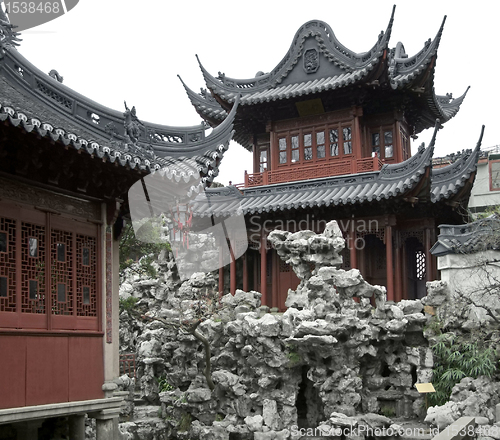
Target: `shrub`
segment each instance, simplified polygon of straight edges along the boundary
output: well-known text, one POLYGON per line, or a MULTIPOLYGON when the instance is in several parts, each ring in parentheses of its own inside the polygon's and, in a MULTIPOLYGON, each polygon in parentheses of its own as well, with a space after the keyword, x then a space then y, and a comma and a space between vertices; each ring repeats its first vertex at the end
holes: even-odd
POLYGON ((162 376, 156 380, 158 380, 158 386, 159 392, 172 391, 176 388, 170 384, 165 376, 162 376))
POLYGON ((129 297, 125 299, 121 298, 119 300, 119 308, 120 312, 124 311, 131 312, 134 308, 138 300, 138 298, 131 296, 129 296, 129 297))
POLYGON ((434 356, 433 382, 436 392, 429 395, 429 403, 432 405, 442 405, 448 401, 454 385, 460 382, 463 378, 468 377, 476 378, 480 376, 492 377, 496 373, 497 368, 494 350, 485 346, 481 339, 476 339, 471 335, 460 338, 453 333, 445 333, 437 336, 435 344, 431 346, 434 356))

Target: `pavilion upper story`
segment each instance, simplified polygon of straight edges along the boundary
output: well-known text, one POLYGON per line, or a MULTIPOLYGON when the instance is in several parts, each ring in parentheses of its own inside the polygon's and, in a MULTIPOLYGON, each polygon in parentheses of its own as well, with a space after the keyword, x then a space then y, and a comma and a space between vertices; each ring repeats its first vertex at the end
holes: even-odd
POLYGON ((308 21, 298 30, 287 53, 270 73, 259 72, 252 79, 235 79, 220 73, 214 77, 199 63, 208 89, 196 94, 185 85, 188 95, 197 112, 212 126, 217 126, 226 116, 237 96, 241 97, 235 120, 235 140, 253 153, 253 172, 245 175, 245 186, 248 187, 380 170, 383 164, 403 162, 411 156, 410 138, 435 124, 437 118, 442 124, 456 115, 466 94, 454 99, 451 94, 437 95, 434 90, 434 78, 438 48, 443 31, 445 19, 433 39, 429 39, 417 54, 409 56, 400 42, 390 49, 389 43, 395 12, 394 8, 385 32, 381 32, 372 48, 360 54, 353 52, 339 42, 330 26, 319 20, 308 21))

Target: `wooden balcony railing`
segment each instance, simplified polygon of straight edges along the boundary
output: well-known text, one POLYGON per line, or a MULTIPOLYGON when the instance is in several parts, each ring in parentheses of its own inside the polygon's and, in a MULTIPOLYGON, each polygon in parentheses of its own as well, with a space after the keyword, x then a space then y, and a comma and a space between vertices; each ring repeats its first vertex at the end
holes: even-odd
POLYGON ((245 171, 245 179, 244 188, 249 187, 311 179, 342 175, 354 174, 358 173, 376 171, 380 170, 383 164, 379 157, 368 157, 370 158, 344 160, 327 162, 322 164, 308 165, 296 165, 280 170, 267 170, 261 173, 257 173, 249 174, 245 171))

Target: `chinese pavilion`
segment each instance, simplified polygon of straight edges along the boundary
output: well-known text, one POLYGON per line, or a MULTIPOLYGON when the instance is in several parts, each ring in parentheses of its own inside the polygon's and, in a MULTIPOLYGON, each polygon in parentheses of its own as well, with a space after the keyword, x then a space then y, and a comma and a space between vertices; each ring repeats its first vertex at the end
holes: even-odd
MULTIPOLYGON (((372 48, 361 54, 354 53, 338 41, 332 29, 324 22, 317 20, 307 22, 298 30, 287 53, 270 73, 259 72, 252 79, 235 79, 220 73, 214 77, 200 64, 207 88, 199 94, 184 86, 195 109, 210 125, 216 126, 222 122, 238 95, 240 99, 235 118, 235 140, 253 153, 253 173, 245 173, 245 184, 211 191, 219 201, 214 213, 222 217, 234 197, 239 197, 241 208, 246 217, 250 247, 242 259, 230 265, 230 292, 238 288, 261 290, 263 303, 283 310, 288 288, 295 288, 299 280, 266 244, 266 233, 277 227, 294 232, 305 228, 320 232, 328 220, 337 219, 347 241, 343 265, 347 268, 358 268, 368 282, 387 286, 388 300, 419 298, 425 294, 425 281, 437 278, 436 262, 430 251, 439 224, 462 222, 458 208, 466 206, 475 175, 480 141, 474 151, 465 152, 455 163, 440 169, 432 169, 432 159, 437 130, 458 112, 466 94, 454 99, 449 95, 437 95, 434 90, 434 77, 438 47, 443 32, 444 20, 434 39, 429 39, 417 54, 409 56, 400 42, 390 49, 389 43, 394 17, 394 8, 386 31, 380 34, 372 48), (435 125, 433 140, 426 149, 423 145, 412 158, 409 138, 435 125), (232 200, 225 205, 224 197, 232 200)), ((197 211, 200 217, 208 214, 204 204, 197 211)), ((225 287, 221 270, 220 287, 225 287)))
POLYGON ((121 219, 128 211, 127 191, 133 183, 155 170, 166 170, 169 176, 192 174, 208 183, 217 175, 219 162, 228 146, 232 131, 232 116, 228 118, 205 138, 205 124, 189 127, 172 127, 138 121, 135 108, 120 112, 104 107, 62 85, 60 74, 44 74, 23 57, 15 47, 19 40, 4 16, 0 23, 0 347, 0 438, 37 439, 40 426, 46 433, 55 417, 67 417, 71 439, 84 439, 84 414, 97 419, 97 440, 118 438, 118 416, 122 399, 112 395, 117 385, 111 381, 119 376, 118 329, 118 238, 121 228, 121 219), (191 166, 184 170, 182 162, 185 157, 191 159, 191 166))

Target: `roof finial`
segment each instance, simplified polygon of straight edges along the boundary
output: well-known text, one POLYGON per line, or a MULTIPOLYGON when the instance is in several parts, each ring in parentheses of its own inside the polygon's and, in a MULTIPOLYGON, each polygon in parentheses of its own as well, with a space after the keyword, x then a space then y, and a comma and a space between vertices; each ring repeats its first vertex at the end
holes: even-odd
POLYGON ((485 127, 485 125, 482 125, 481 131, 479 139, 477 143, 476 150, 479 150, 481 146, 484 133, 485 127))
POLYGON ((429 147, 434 147, 437 133, 439 129, 443 128, 443 126, 441 124, 440 119, 436 119, 435 123, 435 127, 433 135, 429 145, 429 147))

